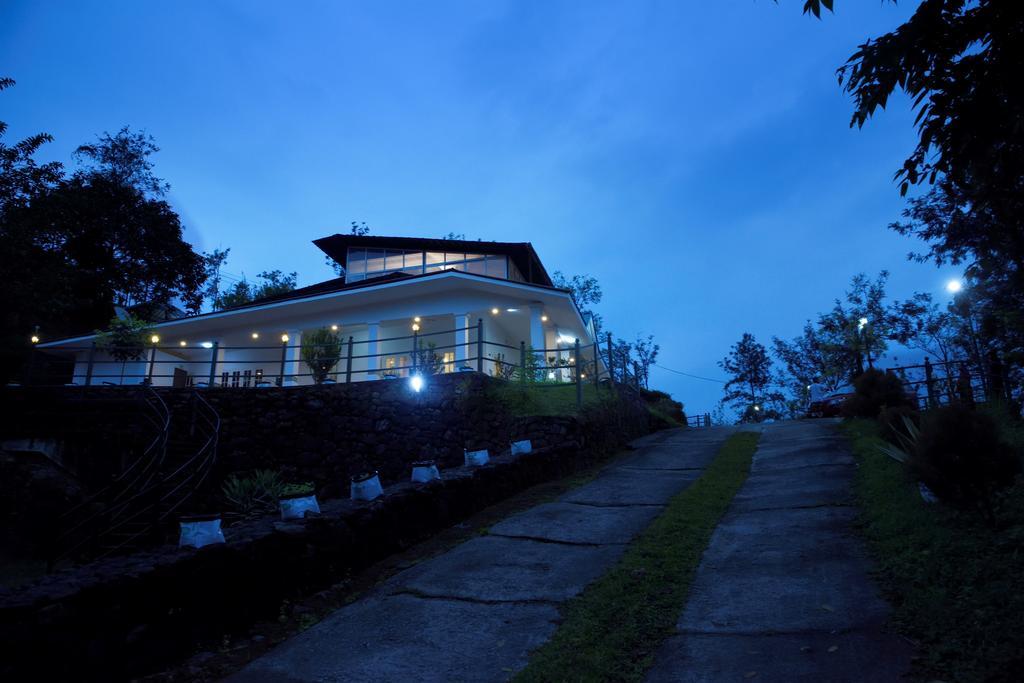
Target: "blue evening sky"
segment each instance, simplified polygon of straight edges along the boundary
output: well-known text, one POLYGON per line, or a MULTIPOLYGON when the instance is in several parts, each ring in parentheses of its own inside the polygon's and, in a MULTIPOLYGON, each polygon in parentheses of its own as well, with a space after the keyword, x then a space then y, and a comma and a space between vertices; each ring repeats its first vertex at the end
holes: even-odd
MULTIPOLYGON (((619 336, 654 333, 664 366, 703 376, 722 377, 716 363, 745 330, 767 344, 772 335, 795 336, 804 320, 827 308, 857 271, 892 270, 891 293, 899 298, 918 290, 940 293, 951 272, 905 261, 917 244, 886 229, 903 205, 891 176, 914 145, 912 115, 902 97, 863 130, 848 128, 851 103, 837 85, 834 69, 865 39, 897 26, 918 5, 840 0, 837 14, 820 21, 801 15, 802 0, 680 0, 676 2, 249 2, 45 2, 6 0, 0 8, 0 72, 19 82, 0 96, 0 119, 10 123, 9 140, 44 130, 56 136, 45 157, 67 161, 76 145, 126 124, 149 131, 158 141, 157 172, 172 184, 171 199, 197 248, 231 247, 230 273, 298 270, 301 285, 332 276, 311 240, 364 220, 376 235, 442 236, 452 230, 471 239, 531 241, 550 271, 594 274, 603 285, 605 323, 619 336)), ((694 413, 713 409, 722 387, 653 369, 651 385, 668 390, 694 413)))

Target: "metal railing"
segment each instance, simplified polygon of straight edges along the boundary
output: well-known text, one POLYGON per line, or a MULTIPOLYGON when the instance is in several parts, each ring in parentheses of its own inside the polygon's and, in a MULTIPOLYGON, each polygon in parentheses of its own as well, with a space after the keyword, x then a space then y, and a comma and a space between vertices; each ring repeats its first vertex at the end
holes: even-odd
POLYGON ((219 415, 198 392, 193 391, 180 409, 188 413, 186 429, 175 431, 183 417, 178 410, 173 414, 156 391, 149 387, 137 387, 141 421, 155 430, 146 446, 110 484, 93 493, 59 518, 49 559, 50 568, 62 560, 85 557, 97 559, 148 543, 159 542, 183 505, 199 491, 213 467, 216 458, 220 424, 219 415))
POLYGON ((87 386, 106 385, 133 385, 250 388, 283 387, 308 377, 314 383, 336 383, 466 371, 486 372, 507 379, 518 379, 544 386, 591 381, 596 384, 613 378, 597 342, 581 344, 579 340, 553 348, 533 348, 522 340, 517 346, 486 337, 482 318, 475 325, 378 339, 341 338, 339 342, 327 344, 291 343, 289 339, 273 345, 222 346, 218 341, 193 346, 148 344, 133 350, 105 348, 97 344, 62 347, 59 351, 78 355, 69 382, 62 382, 57 374, 47 371, 37 357, 26 370, 24 383, 31 385, 62 383, 87 386), (456 335, 456 342, 432 343, 431 338, 456 335), (316 361, 303 359, 303 351, 322 351, 316 361), (312 365, 323 365, 326 369, 316 373, 312 365))

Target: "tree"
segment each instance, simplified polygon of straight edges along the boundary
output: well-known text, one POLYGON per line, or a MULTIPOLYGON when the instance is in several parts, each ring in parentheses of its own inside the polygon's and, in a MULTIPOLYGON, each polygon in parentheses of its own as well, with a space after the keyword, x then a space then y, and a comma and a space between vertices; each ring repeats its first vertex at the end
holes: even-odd
POLYGON ((322 384, 339 361, 342 353, 342 340, 340 336, 327 328, 320 328, 302 335, 300 354, 303 360, 309 368, 316 384, 322 384))
POLYGON ((636 357, 635 363, 639 381, 643 384, 644 388, 649 389, 649 370, 651 365, 655 364, 660 349, 659 345, 653 342, 653 335, 649 335, 645 338, 638 335, 633 347, 636 357))
POLYGON ((0 217, 0 244, 5 262, 12 267, 0 303, 18 326, 40 325, 50 337, 80 332, 106 323, 119 305, 149 319, 179 301, 192 312, 199 308, 204 277, 203 260, 182 237, 182 227, 176 213, 159 197, 167 185, 153 176, 148 157, 157 150, 151 138, 124 129, 115 136, 106 135, 76 151, 81 167, 70 177, 35 185, 34 193, 6 205, 0 217))
POLYGON ((570 279, 560 271, 554 271, 552 278, 553 285, 558 288, 568 290, 581 314, 585 317, 589 316, 593 319, 595 332, 599 336, 602 326, 602 317, 591 308, 600 303, 603 296, 600 284, 596 278, 588 275, 573 275, 570 279))
MULTIPOLYGON (((53 141, 52 136, 46 133, 39 133, 8 146, 1 140, 7 129, 7 124, 0 120, 0 221, 6 211, 28 202, 31 198, 60 181, 63 176, 63 165, 57 161, 40 164, 35 160, 35 155, 43 145, 53 141)), ((15 85, 15 80, 0 76, 0 92, 15 85)))
POLYGON ((221 310, 244 305, 270 297, 293 291, 297 285, 297 271, 286 274, 279 270, 260 272, 257 277, 263 281, 255 284, 248 282, 244 277, 235 283, 227 290, 217 295, 213 302, 213 310, 221 310))
MULTIPOLYGON (((369 226, 365 222, 351 221, 349 234, 360 237, 369 234, 370 230, 369 226)), ((332 268, 337 275, 343 277, 345 274, 345 265, 338 262, 329 256, 325 256, 325 263, 332 268)))
POLYGON ((773 405, 783 400, 781 394, 773 390, 772 361, 765 347, 757 341, 751 333, 744 333, 740 341, 732 346, 729 354, 719 362, 719 366, 731 377, 724 386, 723 402, 729 404, 731 408, 741 416, 740 420, 744 422, 759 421, 778 414, 773 405))
POLYGON ((802 334, 789 342, 776 337, 772 340, 774 355, 785 367, 779 381, 788 388, 792 399, 804 401, 807 396, 807 387, 816 381, 825 385, 830 392, 834 392, 849 379, 846 351, 833 342, 827 339, 825 333, 807 320, 804 326, 802 334))
POLYGON ((121 383, 123 383, 126 364, 129 360, 140 360, 144 357, 146 341, 151 332, 149 323, 132 315, 122 317, 115 317, 111 319, 104 330, 95 330, 97 348, 104 350, 117 360, 121 361, 121 383))
POLYGON ((440 239, 447 240, 451 240, 464 241, 466 238, 464 233, 457 233, 450 231, 440 239))

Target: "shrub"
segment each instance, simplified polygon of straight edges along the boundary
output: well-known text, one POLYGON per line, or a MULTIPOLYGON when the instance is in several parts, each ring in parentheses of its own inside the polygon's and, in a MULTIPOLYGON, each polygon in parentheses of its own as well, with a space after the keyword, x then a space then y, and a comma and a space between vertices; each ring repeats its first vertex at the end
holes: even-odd
POLYGON ((878 421, 882 437, 891 444, 901 445, 907 437, 911 436, 907 426, 907 420, 912 425, 920 427, 920 413, 909 405, 902 405, 890 406, 886 405, 882 407, 878 415, 878 421))
POLYGON ((979 508, 991 518, 992 512, 992 497, 995 492, 1012 484, 1021 467, 1020 459, 1011 447, 1000 438, 997 423, 990 417, 961 406, 948 406, 930 411, 922 417, 921 431, 908 461, 912 472, 945 502, 961 508, 979 508))
POLYGON ((855 393, 844 402, 842 409, 844 416, 852 417, 876 418, 883 407, 912 406, 912 401, 904 392, 902 382, 897 376, 879 370, 871 369, 862 374, 854 380, 855 393))
POLYGON ((276 471, 270 470, 256 470, 244 477, 234 473, 228 477, 222 488, 223 493, 231 515, 243 518, 255 517, 276 511, 278 507, 278 500, 286 486, 276 471))

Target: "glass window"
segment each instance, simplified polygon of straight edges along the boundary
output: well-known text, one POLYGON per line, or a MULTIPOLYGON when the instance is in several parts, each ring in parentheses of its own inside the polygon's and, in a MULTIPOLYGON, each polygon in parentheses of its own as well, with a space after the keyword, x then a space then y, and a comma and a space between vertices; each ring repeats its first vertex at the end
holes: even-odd
POLYGON ((424 256, 423 252, 405 252, 404 267, 405 271, 409 272, 422 273, 423 265, 424 256))
POLYGON ((464 261, 460 263, 445 263, 445 269, 451 270, 462 271, 466 271, 466 265, 464 261))
POLYGON ((444 254, 439 252, 426 252, 425 256, 427 265, 440 264, 444 262, 444 254))
POLYGON ((482 275, 486 275, 486 262, 482 259, 476 259, 478 260, 467 261, 466 266, 466 271, 470 273, 482 275))
POLYGON ((348 254, 348 262, 346 266, 346 273, 365 273, 365 249, 349 249, 348 254))
POLYGON ((486 260, 486 275, 494 277, 507 278, 506 265, 506 257, 502 256, 488 256, 486 260))
POLYGON ((346 278, 346 282, 350 283, 364 280, 367 276, 363 274, 357 274, 355 275, 351 274, 347 274, 346 278))
POLYGON ((486 257, 485 256, 481 254, 466 254, 465 256, 466 260, 482 259, 486 257))
POLYGON ((384 250, 372 250, 368 249, 366 252, 366 272, 368 273, 384 271, 385 267, 384 250))
POLYGON ((442 263, 438 265, 431 265, 426 267, 425 270, 428 273, 443 271, 445 267, 442 263))
POLYGON ((386 253, 386 257, 385 270, 399 270, 403 268, 403 260, 404 254, 402 251, 388 250, 386 253))
POLYGON ((465 260, 465 253, 445 253, 445 262, 448 263, 463 261, 465 260))

